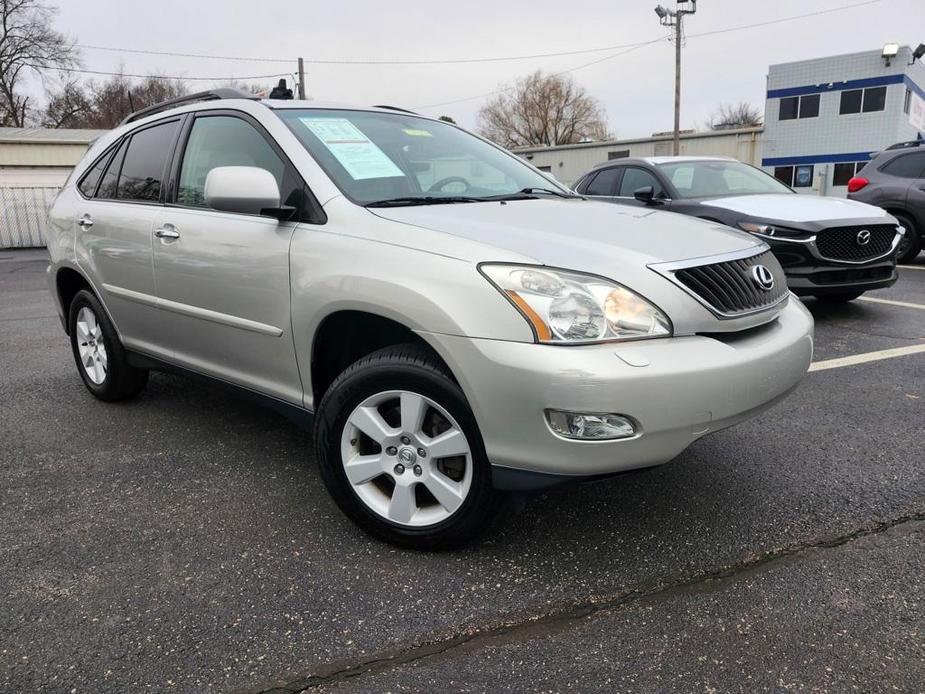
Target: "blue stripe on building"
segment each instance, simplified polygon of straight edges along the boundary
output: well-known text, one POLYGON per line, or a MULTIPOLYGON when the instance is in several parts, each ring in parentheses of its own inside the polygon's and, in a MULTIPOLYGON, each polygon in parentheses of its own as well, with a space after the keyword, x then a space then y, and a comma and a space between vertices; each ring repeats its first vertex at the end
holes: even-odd
POLYGON ((801 156, 766 158, 762 158, 762 166, 784 166, 814 164, 829 163, 846 163, 870 160, 873 151, 862 152, 812 155, 801 156))
POLYGON ((819 84, 772 90, 768 90, 766 98, 780 98, 810 94, 840 91, 906 83, 912 85, 917 93, 921 96, 924 92, 904 74, 894 74, 885 76, 819 84))
POLYGON ((925 99, 925 89, 920 87, 906 74, 904 81, 905 85, 914 93, 916 93, 920 98, 925 99))

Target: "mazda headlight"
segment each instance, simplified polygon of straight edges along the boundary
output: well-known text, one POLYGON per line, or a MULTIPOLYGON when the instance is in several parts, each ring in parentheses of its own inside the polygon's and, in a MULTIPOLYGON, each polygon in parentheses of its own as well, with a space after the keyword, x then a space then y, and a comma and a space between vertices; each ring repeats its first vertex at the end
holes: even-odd
POLYGON ((532 326, 539 342, 560 344, 614 341, 670 336, 672 332, 670 320, 661 310, 628 288, 604 278, 545 267, 482 264, 480 270, 518 309, 532 326))

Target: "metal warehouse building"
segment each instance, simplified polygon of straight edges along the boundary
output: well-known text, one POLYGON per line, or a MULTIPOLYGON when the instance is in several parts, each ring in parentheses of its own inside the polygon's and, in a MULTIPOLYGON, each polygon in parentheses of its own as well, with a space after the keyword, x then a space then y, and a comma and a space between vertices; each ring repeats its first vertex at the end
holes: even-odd
POLYGON ((762 167, 800 192, 845 195, 848 181, 870 158, 872 154, 896 143, 916 139, 925 128, 925 66, 913 57, 912 49, 895 45, 878 50, 776 65, 769 68, 762 167))
MULTIPOLYGON (((596 165, 614 159, 626 157, 657 156, 670 155, 672 147, 672 133, 660 133, 651 137, 542 147, 531 147, 519 148, 512 150, 541 170, 549 173, 559 181, 570 186, 583 174, 596 165)), ((729 156, 757 166, 761 163, 761 127, 681 133, 681 154, 690 156, 711 155, 729 156)))

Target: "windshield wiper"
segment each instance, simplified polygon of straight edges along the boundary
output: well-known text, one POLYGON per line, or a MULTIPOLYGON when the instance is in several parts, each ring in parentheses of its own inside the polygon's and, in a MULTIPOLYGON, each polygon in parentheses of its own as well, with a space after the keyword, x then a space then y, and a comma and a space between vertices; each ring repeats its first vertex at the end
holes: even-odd
POLYGON ((547 194, 569 199, 574 198, 583 199, 583 196, 561 192, 553 189, 540 187, 525 187, 518 191, 513 193, 489 196, 485 199, 496 200, 513 200, 536 199, 536 194, 547 194))
POLYGON ((445 204, 475 202, 484 201, 484 198, 460 196, 407 196, 375 201, 366 204, 365 207, 379 207, 402 206, 445 204))

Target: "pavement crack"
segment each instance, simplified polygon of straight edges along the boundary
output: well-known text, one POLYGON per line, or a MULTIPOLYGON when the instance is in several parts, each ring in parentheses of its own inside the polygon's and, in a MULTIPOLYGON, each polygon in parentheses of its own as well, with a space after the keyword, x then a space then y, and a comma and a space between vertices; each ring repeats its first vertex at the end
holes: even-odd
POLYGON ((712 571, 702 572, 686 578, 645 586, 606 597, 595 596, 539 614, 522 617, 514 621, 465 627, 466 634, 402 647, 361 660, 332 662, 318 667, 310 674, 289 681, 247 690, 255 694, 298 694, 323 685, 334 684, 401 666, 437 657, 455 650, 475 650, 490 642, 502 642, 536 633, 565 630, 574 623, 604 611, 614 610, 640 601, 667 599, 676 595, 718 588, 726 583, 785 562, 803 557, 815 551, 836 548, 869 536, 881 534, 901 526, 925 521, 925 510, 862 527, 845 534, 797 544, 763 553, 712 571))

